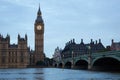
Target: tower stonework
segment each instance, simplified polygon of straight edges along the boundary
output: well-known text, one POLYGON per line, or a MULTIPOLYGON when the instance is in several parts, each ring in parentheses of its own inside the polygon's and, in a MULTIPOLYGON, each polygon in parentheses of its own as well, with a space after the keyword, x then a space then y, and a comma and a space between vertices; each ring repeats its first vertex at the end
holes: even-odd
POLYGON ((35 63, 37 63, 39 61, 44 61, 44 22, 43 21, 41 11, 39 6, 39 8, 37 14, 37 20, 36 18, 34 26, 35 40, 35 63))

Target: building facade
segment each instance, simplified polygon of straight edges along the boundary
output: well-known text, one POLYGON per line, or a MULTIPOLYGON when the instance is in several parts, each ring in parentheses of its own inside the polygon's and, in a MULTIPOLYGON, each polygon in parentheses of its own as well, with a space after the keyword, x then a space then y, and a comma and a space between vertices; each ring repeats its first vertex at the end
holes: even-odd
POLYGON ((114 42, 113 38, 112 40, 111 47, 111 51, 120 51, 120 42, 114 42))
POLYGON ((1 34, 0 36, 0 68, 22 68, 26 67, 29 63, 29 57, 27 56, 29 56, 28 52, 27 41, 27 35, 25 35, 25 38, 21 38, 19 34, 18 37, 18 44, 10 44, 10 36, 8 35, 4 38, 1 34))
POLYGON ((72 40, 66 43, 66 45, 62 51, 61 54, 62 58, 68 58, 75 57, 81 55, 92 53, 100 52, 105 51, 105 48, 101 42, 101 39, 99 39, 99 42, 95 41, 97 42, 93 42, 92 38, 91 41, 89 44, 85 44, 83 41, 83 40, 82 38, 80 44, 76 44, 75 39, 72 40))
POLYGON ((44 52, 44 23, 42 17, 41 11, 40 9, 40 5, 37 13, 37 20, 36 18, 34 26, 35 42, 35 50, 30 50, 30 49, 27 45, 27 40, 28 42, 27 35, 25 35, 25 38, 21 38, 19 34, 18 37, 18 43, 16 44, 10 44, 10 36, 8 35, 4 38, 1 34, 0 37, 0 68, 24 68, 28 66, 29 65, 34 65, 38 64, 36 63, 40 61, 44 62, 45 55, 44 52))

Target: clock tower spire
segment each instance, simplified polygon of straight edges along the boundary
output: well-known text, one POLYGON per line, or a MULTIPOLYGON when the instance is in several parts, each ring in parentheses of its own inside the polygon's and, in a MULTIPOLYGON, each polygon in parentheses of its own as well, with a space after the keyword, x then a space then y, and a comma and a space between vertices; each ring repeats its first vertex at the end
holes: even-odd
POLYGON ((36 26, 37 24, 42 23, 43 24, 44 23, 42 18, 42 14, 40 8, 40 4, 39 7, 37 14, 37 19, 35 21, 36 26))
POLYGON ((44 23, 42 18, 42 14, 40 8, 40 4, 39 7, 37 14, 37 17, 35 21, 34 27, 35 39, 35 63, 39 62, 40 61, 44 61, 44 23))

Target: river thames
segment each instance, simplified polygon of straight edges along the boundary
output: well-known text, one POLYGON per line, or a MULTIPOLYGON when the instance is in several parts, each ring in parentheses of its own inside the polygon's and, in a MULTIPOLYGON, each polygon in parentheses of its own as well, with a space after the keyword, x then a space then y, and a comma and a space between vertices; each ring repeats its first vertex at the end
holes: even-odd
POLYGON ((52 68, 26 68, 22 69, 0 69, 0 80, 120 80, 120 73, 104 72, 95 71, 79 70, 66 69, 52 68))

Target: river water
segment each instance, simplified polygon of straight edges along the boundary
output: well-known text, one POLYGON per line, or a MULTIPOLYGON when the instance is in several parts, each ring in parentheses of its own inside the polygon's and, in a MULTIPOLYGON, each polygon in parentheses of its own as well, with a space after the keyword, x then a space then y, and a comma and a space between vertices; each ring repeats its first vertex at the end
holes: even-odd
POLYGON ((103 72, 94 71, 80 70, 65 69, 53 68, 52 68, 26 68, 22 69, 0 69, 0 80, 120 80, 120 73, 103 72))

